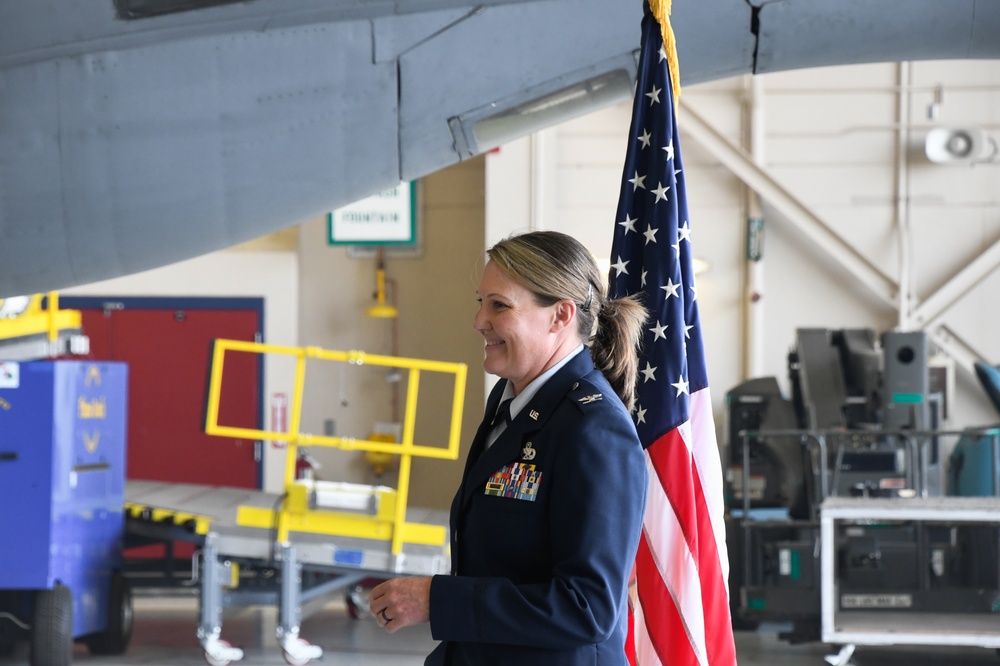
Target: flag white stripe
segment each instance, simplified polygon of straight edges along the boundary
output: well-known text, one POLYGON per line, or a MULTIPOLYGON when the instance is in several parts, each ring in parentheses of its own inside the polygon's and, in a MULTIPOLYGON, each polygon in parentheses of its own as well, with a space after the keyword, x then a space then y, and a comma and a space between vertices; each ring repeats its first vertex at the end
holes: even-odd
POLYGON ((707 649, 704 622, 705 618, 698 565, 689 547, 680 523, 666 495, 650 458, 647 454, 649 485, 647 492, 647 504, 644 519, 644 534, 657 567, 667 589, 673 598, 686 629, 693 651, 701 664, 707 666, 707 649))
POLYGON ((711 395, 707 387, 693 393, 690 397, 690 429, 682 432, 683 436, 693 438, 689 441, 698 442, 698 446, 692 448, 697 471, 700 477, 705 503, 708 510, 716 540, 722 576, 728 592, 729 563, 726 542, 724 495, 724 484, 720 454, 716 440, 715 425, 712 415, 711 395))

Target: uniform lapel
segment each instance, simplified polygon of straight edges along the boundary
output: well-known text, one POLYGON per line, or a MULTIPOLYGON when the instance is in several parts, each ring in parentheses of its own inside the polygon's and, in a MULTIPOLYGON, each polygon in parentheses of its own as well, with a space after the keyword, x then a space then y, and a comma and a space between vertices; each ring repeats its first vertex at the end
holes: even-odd
MULTIPOLYGON (((541 429, 553 412, 558 403, 579 379, 594 368, 588 349, 584 349, 548 380, 535 396, 517 415, 491 447, 476 458, 471 457, 474 452, 481 452, 490 430, 489 419, 485 417, 473 444, 473 449, 467 462, 463 490, 463 502, 469 501, 491 475, 508 463, 521 459, 523 443, 528 435, 541 429)), ((492 416, 500 401, 501 390, 492 392, 485 414, 492 416)))
POLYGON ((464 476, 467 478, 471 468, 482 455, 486 441, 491 430, 492 415, 495 414, 504 391, 506 380, 497 383, 492 390, 488 398, 483 417, 473 441, 466 461, 465 472, 464 476))

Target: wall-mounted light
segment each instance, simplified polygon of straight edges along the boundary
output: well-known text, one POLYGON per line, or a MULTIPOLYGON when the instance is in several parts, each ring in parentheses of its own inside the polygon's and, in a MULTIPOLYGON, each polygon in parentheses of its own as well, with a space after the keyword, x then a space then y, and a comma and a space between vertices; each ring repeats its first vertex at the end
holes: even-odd
POLYGON ((693 271, 695 275, 701 275, 711 270, 711 264, 705 259, 698 257, 693 257, 692 264, 693 271))
POLYGON ((200 10, 213 6, 241 2, 245 0, 113 0, 120 19, 135 19, 194 10, 200 10))
POLYGON ((925 154, 928 160, 936 164, 961 165, 989 162, 995 159, 998 153, 997 142, 982 129, 977 127, 939 127, 931 130, 927 135, 925 141, 925 154))
POLYGON ((493 102, 448 119, 456 151, 463 160, 553 125, 626 100, 631 97, 634 72, 634 56, 610 61, 531 88, 512 97, 493 102))

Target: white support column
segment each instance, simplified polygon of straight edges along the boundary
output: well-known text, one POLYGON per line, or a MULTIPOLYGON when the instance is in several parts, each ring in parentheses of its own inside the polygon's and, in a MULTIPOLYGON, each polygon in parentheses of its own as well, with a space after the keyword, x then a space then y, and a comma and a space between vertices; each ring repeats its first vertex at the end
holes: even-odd
MULTIPOLYGON (((750 257, 750 243, 751 225, 758 219, 763 225, 763 214, 759 194, 747 186, 746 218, 744 222, 747 243, 744 254, 745 276, 745 315, 744 378, 760 377, 766 374, 764 358, 765 324, 765 274, 762 251, 759 258, 750 257)), ((766 164, 765 148, 766 144, 766 135, 763 78, 747 74, 744 79, 748 87, 747 114, 749 149, 755 164, 763 168, 766 164)))
POLYGON ((547 147, 548 141, 547 131, 542 130, 530 135, 530 229, 535 230, 544 230, 547 225, 547 188, 549 168, 547 147))
POLYGON ((912 236, 909 217, 910 210, 909 199, 909 168, 907 158, 909 131, 910 88, 911 70, 909 62, 899 62, 897 66, 897 119, 895 175, 896 179, 894 196, 895 202, 895 218, 899 256, 897 305, 898 313, 898 330, 907 331, 912 329, 911 304, 912 236))

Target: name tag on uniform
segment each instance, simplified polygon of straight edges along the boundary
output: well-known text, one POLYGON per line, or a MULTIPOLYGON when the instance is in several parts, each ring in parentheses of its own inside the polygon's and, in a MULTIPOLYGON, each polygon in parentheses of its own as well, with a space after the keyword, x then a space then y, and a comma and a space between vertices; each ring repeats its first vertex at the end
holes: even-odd
POLYGON ((492 475, 486 484, 485 495, 531 501, 535 501, 542 476, 542 472, 537 470, 535 465, 521 462, 514 462, 503 467, 492 475))

